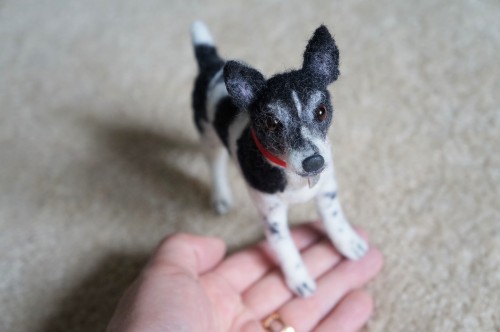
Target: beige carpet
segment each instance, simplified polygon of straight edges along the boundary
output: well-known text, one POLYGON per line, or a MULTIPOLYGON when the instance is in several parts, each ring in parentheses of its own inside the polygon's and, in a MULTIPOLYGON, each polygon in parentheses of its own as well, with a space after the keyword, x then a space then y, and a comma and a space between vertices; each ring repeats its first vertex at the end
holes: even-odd
MULTIPOLYGON (((341 52, 341 79, 332 88, 337 114, 330 133, 334 141, 341 195, 350 221, 366 229, 387 257, 383 273, 369 286, 376 300, 376 311, 367 331, 500 331, 500 3, 496 1, 289 1, 246 2, 243 6, 230 1, 130 1, 1 0, 0 9, 0 331, 102 331, 121 292, 136 275, 151 249, 163 235, 178 231, 221 236, 234 248, 261 237, 262 232, 236 169, 230 169, 239 208, 223 218, 210 211, 208 171, 199 150, 191 118, 190 95, 195 68, 188 32, 191 21, 200 17, 208 23, 224 56, 243 59, 269 74, 300 65, 303 48, 312 31, 322 22, 333 29, 341 52)), ((293 209, 293 222, 315 219, 312 204, 293 209)))

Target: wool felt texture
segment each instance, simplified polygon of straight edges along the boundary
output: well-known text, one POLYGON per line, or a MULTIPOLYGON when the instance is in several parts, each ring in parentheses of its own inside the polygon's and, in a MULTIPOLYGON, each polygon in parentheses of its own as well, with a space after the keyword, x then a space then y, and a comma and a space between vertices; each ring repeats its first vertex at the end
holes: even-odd
POLYGON ((262 192, 272 194, 284 191, 287 183, 286 177, 282 168, 271 165, 266 159, 266 158, 258 148, 255 142, 251 136, 251 132, 250 128, 246 128, 243 132, 240 139, 238 139, 237 144, 238 148, 237 153, 238 162, 242 170, 242 175, 250 186, 262 192))
POLYGON ((287 163, 274 155, 262 146, 262 144, 256 135, 254 130, 250 127, 253 141, 262 154, 271 162, 276 164, 284 168, 288 167, 287 166, 287 163))
MULTIPOLYGON (((195 47, 195 55, 199 70, 199 73, 196 78, 194 88, 192 94, 192 107, 194 111, 194 119, 196 126, 199 131, 203 131, 202 121, 207 121, 206 98, 208 84, 213 76, 221 69, 225 62, 218 56, 216 47, 201 44, 195 47)), ((226 107, 229 111, 230 105, 226 107)))
MULTIPOLYGON (((229 168, 236 209, 221 217, 212 212, 208 171, 192 121, 191 90, 197 70, 189 34, 190 24, 202 18, 211 30, 221 56, 244 60, 267 75, 302 66, 301 55, 313 31, 323 22, 331 31, 341 52, 339 79, 329 87, 336 111, 329 133, 333 142, 340 198, 350 222, 366 230, 385 257, 384 270, 368 287, 375 300, 375 313, 366 331, 386 332, 413 331, 497 331, 500 327, 499 307, 500 221, 500 123, 499 98, 500 10, 498 1, 297 1, 246 1, 244 6, 231 1, 89 0, 85 1, 39 0, 3 0, 0 9, 0 332, 103 331, 121 293, 133 280, 162 236, 180 231, 224 237, 232 250, 262 238, 262 226, 248 197, 242 177, 234 167, 229 168)), ((293 224, 315 219, 314 205, 294 207, 289 216, 293 224)))
POLYGON ((340 74, 339 67, 339 51, 331 35, 325 26, 321 25, 315 32, 308 44, 304 53, 304 59, 303 70, 309 74, 313 78, 313 81, 318 88, 326 88, 328 85, 336 80, 340 74))
MULTIPOLYGON (((284 191, 287 181, 284 177, 284 173, 278 166, 286 168, 288 164, 279 157, 291 152, 309 147, 317 153, 317 147, 301 133, 304 128, 324 141, 331 121, 333 111, 326 87, 338 78, 339 52, 331 35, 325 26, 321 25, 314 32, 305 49, 302 69, 276 74, 267 81, 263 74, 248 65, 232 60, 227 61, 222 69, 225 85, 233 105, 225 99, 216 105, 213 124, 208 124, 207 116, 199 109, 206 110, 208 102, 207 92, 202 90, 209 85, 199 83, 218 79, 214 68, 220 68, 220 59, 213 45, 208 46, 195 44, 195 54, 199 70, 193 93, 194 118, 198 128, 203 128, 207 125, 214 125, 221 141, 228 147, 227 136, 228 130, 239 112, 246 112, 250 115, 251 141, 247 131, 243 131, 241 136, 237 138, 237 146, 243 151, 237 151, 238 161, 243 175, 251 187, 266 193, 275 193, 284 191), (320 106, 312 105, 313 109, 302 110, 301 101, 311 100, 320 106), (259 166, 263 160, 272 161, 271 165, 259 166), (318 108, 324 113, 320 119, 316 115, 318 108), (257 148, 263 156, 259 156, 254 152, 257 148)), ((323 167, 323 158, 319 156, 313 156, 303 161, 304 169, 313 172, 323 167)))
POLYGON ((233 101, 239 108, 246 109, 250 109, 252 105, 260 95, 266 86, 266 82, 264 76, 256 70, 243 64, 229 60, 224 67, 224 77, 227 90, 233 101))

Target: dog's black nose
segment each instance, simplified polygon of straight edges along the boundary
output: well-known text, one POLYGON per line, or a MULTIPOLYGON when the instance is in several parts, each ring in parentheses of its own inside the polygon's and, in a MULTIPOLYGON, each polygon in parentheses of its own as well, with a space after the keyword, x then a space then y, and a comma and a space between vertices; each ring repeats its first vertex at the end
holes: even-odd
POLYGON ((313 172, 317 171, 323 167, 324 163, 324 159, 321 155, 315 154, 303 160, 302 164, 304 171, 309 172, 313 172))

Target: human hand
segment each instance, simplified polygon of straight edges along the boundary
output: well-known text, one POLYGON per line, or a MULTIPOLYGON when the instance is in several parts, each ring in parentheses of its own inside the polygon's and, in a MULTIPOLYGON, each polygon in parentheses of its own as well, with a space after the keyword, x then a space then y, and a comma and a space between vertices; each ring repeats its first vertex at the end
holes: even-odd
POLYGON ((124 294, 108 327, 108 332, 177 332, 181 331, 194 332, 265 332, 260 321, 277 311, 286 324, 294 327, 296 332, 309 331, 357 331, 366 323, 372 311, 372 299, 368 294, 358 289, 379 273, 383 263, 382 254, 372 246, 366 256, 358 261, 349 261, 339 255, 322 232, 309 225, 295 228, 291 233, 311 274, 317 281, 317 289, 314 295, 308 298, 297 298, 289 291, 265 241, 259 244, 235 253, 224 259, 225 245, 221 239, 182 234, 170 236, 161 243, 138 278, 124 294))

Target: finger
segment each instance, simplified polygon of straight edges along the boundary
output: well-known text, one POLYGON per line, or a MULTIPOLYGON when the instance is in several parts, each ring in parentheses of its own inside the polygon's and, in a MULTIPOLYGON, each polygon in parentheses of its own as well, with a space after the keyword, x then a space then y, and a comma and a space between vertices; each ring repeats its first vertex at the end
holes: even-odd
POLYGON ((266 330, 262 327, 261 323, 254 320, 250 321, 242 327, 240 331, 243 332, 266 332, 266 330))
POLYGON ((339 303, 344 296, 352 290, 361 287, 378 274, 382 267, 383 263, 383 259, 379 250, 372 247, 366 255, 359 261, 354 261, 344 260, 333 269, 323 276, 318 281, 318 287, 315 294, 308 298, 295 298, 282 307, 279 311, 284 320, 300 331, 310 331, 339 303), (303 316, 304 311, 308 313, 307 316, 303 316))
POLYGON ((317 332, 328 332, 332 331, 341 332, 352 332, 360 330, 367 322, 373 311, 373 301, 370 295, 361 290, 356 290, 351 292, 350 292, 318 326, 314 331, 317 332))
POLYGON ((222 259, 225 253, 225 244, 220 238, 207 237, 203 237, 182 233, 168 237, 162 241, 150 261, 149 266, 156 266, 163 268, 185 271, 191 275, 196 276, 209 270, 216 266, 222 259))
MULTIPOLYGON (((293 296, 286 284, 282 273, 280 269, 275 269, 247 290, 243 295, 243 303, 253 311, 258 318, 262 318, 280 307, 293 296)), ((307 268, 312 277, 316 278, 323 274, 341 261, 342 258, 326 238, 315 244, 302 252, 302 257, 307 268)))
MULTIPOLYGON (((232 286, 238 293, 242 292, 263 276, 276 265, 273 255, 270 251, 267 241, 264 241, 253 247, 234 254, 229 257, 215 269, 216 273, 223 276, 232 286)), ((322 234, 308 225, 304 225, 292 229, 292 236, 298 248, 305 248, 318 241, 322 234)))

